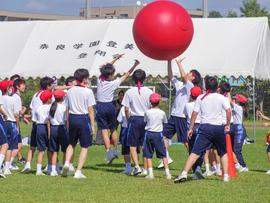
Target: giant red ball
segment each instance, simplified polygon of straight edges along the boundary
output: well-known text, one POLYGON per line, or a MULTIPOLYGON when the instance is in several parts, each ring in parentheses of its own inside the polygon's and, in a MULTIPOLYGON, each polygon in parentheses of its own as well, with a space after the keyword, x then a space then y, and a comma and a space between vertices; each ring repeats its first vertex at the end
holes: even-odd
POLYGON ((160 0, 162 1, 155 1, 145 6, 138 14, 135 19, 133 26, 133 34, 135 42, 140 51, 149 57, 158 60, 170 60, 180 55, 187 49, 191 42, 193 37, 194 30, 192 21, 190 16, 184 8, 180 5, 174 2, 170 1, 160 0))

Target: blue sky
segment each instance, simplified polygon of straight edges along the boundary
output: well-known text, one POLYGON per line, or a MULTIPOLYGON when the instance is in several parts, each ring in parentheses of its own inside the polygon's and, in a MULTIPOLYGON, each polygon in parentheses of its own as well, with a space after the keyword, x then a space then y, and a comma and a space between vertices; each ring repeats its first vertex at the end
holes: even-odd
MULTIPOLYGON (((28 12, 49 13, 53 14, 74 15, 79 15, 79 8, 84 7, 84 0, 0 0, 0 10, 4 10, 21 11, 28 12)), ((219 11, 224 14, 230 10, 234 10, 239 12, 239 8, 242 4, 242 0, 208 0, 209 11, 214 10, 219 11)), ((137 0, 92 0, 92 6, 102 7, 103 6, 129 5, 136 4, 137 0)), ((181 4, 188 9, 194 9, 202 7, 202 0, 174 0, 181 4)), ((258 0, 262 7, 265 7, 270 12, 270 0, 258 0)), ((152 2, 149 0, 140 0, 145 3, 152 2)))

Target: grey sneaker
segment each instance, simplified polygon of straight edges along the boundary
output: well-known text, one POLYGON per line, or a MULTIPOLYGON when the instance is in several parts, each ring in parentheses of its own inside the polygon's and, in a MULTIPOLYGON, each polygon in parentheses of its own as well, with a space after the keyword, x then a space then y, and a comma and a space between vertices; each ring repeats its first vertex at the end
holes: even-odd
POLYGON ((131 173, 132 176, 136 176, 142 173, 141 168, 139 167, 134 167, 132 172, 131 173))

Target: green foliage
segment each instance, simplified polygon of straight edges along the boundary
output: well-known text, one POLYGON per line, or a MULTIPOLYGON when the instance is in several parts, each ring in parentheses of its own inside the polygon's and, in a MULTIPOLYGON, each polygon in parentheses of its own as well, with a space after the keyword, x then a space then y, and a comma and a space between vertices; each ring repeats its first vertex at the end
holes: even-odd
POLYGON ((209 14, 209 16, 207 17, 212 18, 222 18, 223 17, 219 11, 210 11, 209 14))
POLYGON ((243 1, 243 5, 240 9, 242 16, 249 17, 260 17, 264 16, 269 17, 269 13, 268 12, 265 8, 261 8, 260 4, 256 1, 258 0, 245 0, 243 1))
POLYGON ((233 10, 229 10, 226 16, 226 17, 230 18, 234 18, 238 17, 238 16, 237 12, 233 10))

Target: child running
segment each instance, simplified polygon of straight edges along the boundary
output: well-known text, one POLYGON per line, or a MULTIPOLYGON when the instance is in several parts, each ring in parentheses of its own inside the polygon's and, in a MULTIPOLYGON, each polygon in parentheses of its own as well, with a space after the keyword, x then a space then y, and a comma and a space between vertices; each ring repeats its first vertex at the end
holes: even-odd
POLYGON ((49 150, 52 154, 51 160, 52 168, 51 172, 50 173, 51 176, 57 176, 59 175, 56 167, 58 158, 58 154, 60 146, 61 146, 61 150, 64 154, 63 157, 65 160, 65 154, 68 144, 69 144, 67 131, 66 127, 67 117, 67 107, 63 104, 66 93, 62 90, 57 90, 53 92, 53 93, 55 100, 52 104, 50 108, 49 114, 50 118, 50 131, 49 146, 49 150))
POLYGON ((135 60, 134 64, 128 71, 125 75, 120 78, 114 80, 115 70, 114 64, 116 60, 120 59, 122 55, 119 55, 113 62, 103 65, 100 69, 101 74, 97 83, 97 96, 96 115, 96 119, 99 131, 101 130, 105 148, 106 150, 106 161, 109 165, 113 160, 118 157, 118 153, 117 146, 118 142, 117 137, 117 130, 116 132, 117 124, 117 115, 113 101, 114 94, 115 90, 119 87, 122 82, 126 80, 129 76, 139 64, 139 60, 135 60), (111 151, 110 140, 110 135, 111 133, 114 146, 115 147, 114 152, 111 151))
POLYGON ((167 118, 165 112, 159 109, 159 104, 161 97, 158 93, 154 93, 150 95, 150 102, 152 106, 152 108, 151 109, 146 111, 144 115, 144 121, 146 122, 145 131, 145 136, 143 146, 143 155, 147 160, 147 167, 148 175, 145 177, 148 179, 154 179, 154 175, 153 170, 152 161, 154 150, 156 153, 157 158, 162 159, 164 165, 166 178, 171 180, 171 175, 169 170, 168 161, 166 155, 166 149, 164 141, 163 133, 163 124, 167 122, 167 118))
POLYGON ((198 130, 198 134, 191 153, 184 167, 184 170, 180 174, 174 181, 175 183, 179 183, 187 180, 187 176, 189 171, 199 157, 203 155, 210 144, 214 144, 217 148, 218 153, 221 157, 224 173, 224 181, 227 182, 229 181, 228 170, 228 160, 226 148, 226 141, 224 131, 229 134, 230 130, 231 112, 230 105, 229 101, 224 99, 224 97, 216 92, 218 87, 218 83, 215 77, 207 77, 205 83, 206 89, 206 93, 198 97, 195 103, 195 106, 192 114, 191 121, 188 133, 189 137, 192 137, 194 125, 199 112, 201 112, 201 123, 198 130), (222 109, 226 110, 226 115, 227 119, 225 127, 222 124, 222 109))

